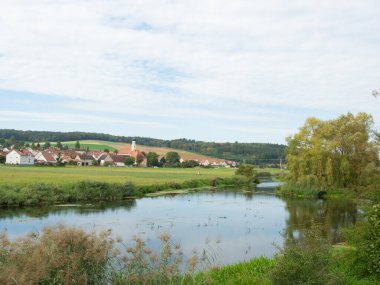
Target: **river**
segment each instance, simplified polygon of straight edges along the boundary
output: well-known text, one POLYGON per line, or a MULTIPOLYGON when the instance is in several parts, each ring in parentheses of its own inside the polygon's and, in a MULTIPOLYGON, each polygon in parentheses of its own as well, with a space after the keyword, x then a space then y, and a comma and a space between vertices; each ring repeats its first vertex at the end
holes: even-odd
POLYGON ((155 249, 159 248, 159 242, 157 238, 160 234, 169 233, 172 241, 180 244, 186 256, 190 256, 195 248, 199 253, 206 252, 214 265, 221 265, 233 263, 261 256, 272 257, 277 251, 277 246, 282 246, 285 237, 298 238, 313 220, 323 225, 323 232, 334 242, 339 242, 341 238, 339 231, 340 227, 354 225, 357 214, 357 206, 353 201, 347 200, 326 201, 322 200, 287 200, 275 196, 273 190, 276 184, 271 182, 261 184, 256 193, 234 192, 202 192, 154 197, 148 197, 116 203, 96 205, 75 205, 55 206, 35 208, 16 208, 0 209, 0 231, 6 231, 11 238, 18 237, 32 231, 39 231, 46 226, 53 226, 59 223, 81 227, 91 230, 112 229, 114 235, 122 237, 127 244, 132 244, 132 236, 138 236, 147 241, 147 245, 155 249))

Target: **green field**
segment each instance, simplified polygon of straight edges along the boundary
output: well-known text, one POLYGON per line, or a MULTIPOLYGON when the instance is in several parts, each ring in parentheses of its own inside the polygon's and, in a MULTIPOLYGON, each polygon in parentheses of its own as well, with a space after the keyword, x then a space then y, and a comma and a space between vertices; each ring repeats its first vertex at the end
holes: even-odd
MULTIPOLYGON (((86 149, 87 147, 91 150, 96 150, 103 151, 104 149, 108 149, 111 151, 115 151, 118 146, 122 146, 126 144, 124 143, 110 142, 106 141, 92 140, 80 140, 80 145, 82 149, 86 149)), ((60 143, 62 143, 62 145, 66 145, 70 147, 75 147, 76 141, 65 141, 60 143)), ((51 145, 54 146, 56 145, 56 142, 51 142, 51 145)))
POLYGON ((124 167, 120 168, 116 167, 80 167, 76 166, 54 167, 22 166, 0 166, 0 185, 7 184, 22 185, 26 185, 30 183, 69 184, 85 180, 115 183, 133 182, 137 185, 147 185, 158 184, 168 182, 181 182, 196 179, 210 179, 218 177, 232 177, 234 174, 234 170, 229 168, 209 169, 193 169, 171 168, 130 168, 124 167))

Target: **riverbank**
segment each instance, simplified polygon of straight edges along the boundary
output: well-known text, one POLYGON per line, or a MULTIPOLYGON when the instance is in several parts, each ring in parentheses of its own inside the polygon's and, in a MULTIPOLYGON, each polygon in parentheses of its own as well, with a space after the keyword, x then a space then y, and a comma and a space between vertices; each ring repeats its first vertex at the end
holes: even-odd
MULTIPOLYGON (((242 188, 246 186, 245 178, 235 176, 235 169, 226 168, 208 169, 204 168, 194 169, 162 168, 158 169, 154 168, 80 167, 76 166, 56 167, 0 166, 0 206, 33 206, 66 203, 78 203, 100 201, 115 201, 133 197, 140 197, 152 193, 174 193, 179 190, 188 191, 202 191, 206 189, 242 188)), ((277 180, 283 178, 282 174, 279 169, 258 169, 258 177, 277 180)))
POLYGON ((0 250, 1 256, 0 283, 5 285, 18 284, 111 284, 119 285, 130 284, 245 284, 286 285, 290 284, 341 285, 374 285, 379 283, 376 279, 357 275, 353 267, 356 261, 355 256, 355 248, 344 246, 332 247, 327 241, 316 234, 317 227, 312 227, 305 233, 304 240, 296 241, 289 243, 273 258, 260 257, 248 261, 216 268, 210 268, 207 255, 195 253, 185 261, 180 246, 173 243, 168 235, 164 234, 159 237, 161 244, 161 250, 156 252, 147 247, 143 240, 136 238, 133 246, 127 248, 122 241, 112 238, 112 232, 107 230, 99 233, 93 232, 89 233, 79 228, 70 228, 62 226, 52 228, 45 228, 42 233, 36 235, 30 234, 17 240, 10 240, 4 235, 0 235, 0 250))
POLYGON ((310 186, 301 185, 294 183, 286 182, 276 189, 276 195, 280 197, 296 199, 341 199, 341 198, 348 199, 355 199, 372 200, 377 199, 376 196, 380 197, 380 181, 378 181, 369 186, 352 187, 342 188, 329 187, 309 185, 310 186))
POLYGON ((0 184, 0 206, 34 206, 69 203, 76 203, 110 201, 116 201, 131 198, 142 197, 147 194, 162 192, 169 195, 171 191, 185 190, 200 191, 214 189, 237 188, 241 188, 246 185, 246 180, 241 177, 234 176, 229 178, 198 179, 181 182, 168 182, 159 184, 147 185, 137 185, 131 182, 121 183, 112 183, 92 181, 81 181, 74 184, 62 184, 34 183, 24 186, 16 184, 0 184))

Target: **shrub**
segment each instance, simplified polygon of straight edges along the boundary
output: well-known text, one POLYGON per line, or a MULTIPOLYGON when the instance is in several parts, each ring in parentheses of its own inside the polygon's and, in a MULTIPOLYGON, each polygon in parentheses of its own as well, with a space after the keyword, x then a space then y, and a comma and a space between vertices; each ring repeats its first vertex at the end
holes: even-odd
MULTIPOLYGON (((162 243, 160 253, 157 253, 146 246, 144 241, 139 238, 135 237, 134 241, 135 245, 131 247, 125 247, 126 253, 121 259, 121 267, 114 273, 113 280, 113 284, 117 285, 132 284, 179 284, 182 277, 183 276, 180 269, 183 259, 183 254, 179 245, 175 245, 172 243, 168 234, 164 234, 159 237, 162 243)), ((191 270, 195 268, 188 268, 191 270)))
POLYGON ((11 242, 3 233, 0 237, 0 284, 79 284, 106 284, 108 270, 107 266, 113 243, 109 238, 110 230, 99 234, 91 233, 86 233, 84 230, 76 228, 68 228, 64 226, 59 226, 55 228, 44 228, 41 235, 34 233, 20 239, 11 242))
POLYGON ((346 232, 349 242, 356 247, 355 257, 354 263, 357 273, 362 276, 371 276, 380 281, 380 204, 373 204, 369 210, 364 221, 358 222, 354 229, 346 232))
POLYGON ((329 266, 331 262, 331 246, 329 241, 321 237, 320 232, 321 230, 319 226, 313 224, 310 229, 306 230, 303 235, 297 240, 288 240, 286 245, 276 257, 275 267, 270 271, 269 276, 273 283, 277 285, 301 284, 306 285, 312 285, 343 284, 339 276, 330 272, 329 266))
POLYGON ((22 191, 26 197, 26 199, 24 203, 25 205, 48 204, 59 202, 62 191, 62 189, 60 186, 52 184, 38 183, 33 183, 35 184, 30 184, 25 187, 22 191))

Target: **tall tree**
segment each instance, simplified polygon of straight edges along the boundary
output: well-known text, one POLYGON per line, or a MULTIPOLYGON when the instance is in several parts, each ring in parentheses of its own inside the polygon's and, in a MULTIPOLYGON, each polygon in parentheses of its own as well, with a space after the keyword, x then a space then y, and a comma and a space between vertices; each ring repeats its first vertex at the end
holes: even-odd
POLYGON ((373 120, 371 115, 364 113, 359 113, 355 116, 350 113, 333 120, 324 121, 313 118, 308 118, 305 124, 298 133, 287 139, 288 143, 287 153, 288 165, 290 172, 290 179, 294 182, 299 182, 306 179, 311 179, 321 185, 341 187, 353 186, 365 183, 368 177, 374 173, 378 160, 378 151, 373 136, 373 120))
POLYGON ((166 160, 166 164, 169 166, 174 166, 178 164, 179 164, 180 160, 180 156, 179 156, 178 152, 177 152, 172 151, 167 153, 165 158, 166 160))
POLYGON ((50 142, 48 141, 47 140, 44 144, 44 149, 50 148, 51 146, 50 142))
POLYGON ((138 165, 142 163, 144 160, 144 155, 140 153, 138 153, 136 157, 135 161, 138 165))
POLYGON ((81 146, 79 141, 76 141, 75 145, 75 149, 78 149, 76 150, 80 149, 81 146))
POLYGON ((252 184, 252 183, 255 179, 256 175, 256 173, 254 169, 254 166, 252 165, 241 164, 235 172, 235 175, 241 175, 246 177, 247 179, 247 184, 248 188, 250 188, 252 184))
POLYGON ((58 149, 62 149, 63 147, 61 142, 59 140, 56 145, 56 146, 58 149))

